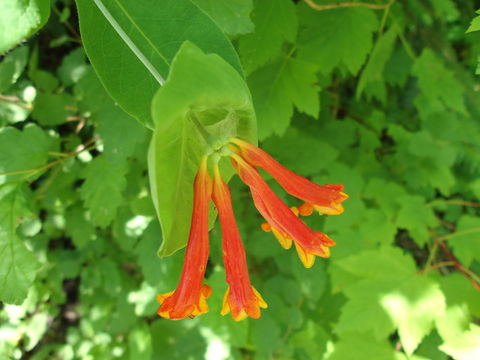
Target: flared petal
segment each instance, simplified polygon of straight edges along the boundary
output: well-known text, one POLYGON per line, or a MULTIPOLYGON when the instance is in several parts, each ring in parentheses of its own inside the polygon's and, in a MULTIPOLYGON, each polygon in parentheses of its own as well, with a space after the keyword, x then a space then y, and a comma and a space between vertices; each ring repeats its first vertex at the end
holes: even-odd
POLYGON ((302 220, 298 218, 296 213, 289 208, 270 188, 260 175, 257 170, 250 165, 238 155, 234 154, 232 158, 233 163, 242 180, 250 187, 251 192, 254 203, 260 213, 270 225, 273 232, 274 227, 280 234, 289 237, 303 249, 310 254, 323 257, 327 256, 325 248, 336 244, 326 235, 320 232, 317 232, 308 227, 302 220))
POLYGON ((237 321, 244 319, 248 316, 254 318, 259 318, 261 314, 260 308, 266 308, 267 304, 251 284, 247 265, 246 256, 242 241, 236 223, 232 206, 230 192, 227 185, 221 178, 218 167, 214 167, 213 201, 218 211, 222 232, 222 240, 223 254, 226 273, 226 280, 229 286, 225 295, 221 314, 224 315, 231 312, 233 319, 237 321))
POLYGON ((157 314, 165 318, 174 319, 181 319, 187 317, 193 317, 208 312, 208 306, 206 300, 211 294, 211 288, 203 283, 204 276, 208 260, 209 252, 208 218, 209 208, 209 203, 211 199, 212 191, 212 182, 207 171, 207 158, 204 156, 194 182, 194 188, 193 211, 189 237, 185 254, 185 258, 181 275, 177 288, 172 292, 157 295, 157 300, 160 304, 157 314))
POLYGON ((341 203, 349 197, 343 191, 345 186, 331 184, 319 185, 291 171, 280 164, 267 153, 259 148, 249 143, 236 138, 233 138, 229 141, 239 147, 237 152, 250 164, 256 167, 260 167, 266 171, 290 194, 304 201, 320 213, 330 215, 337 215, 342 213, 344 209, 341 203))

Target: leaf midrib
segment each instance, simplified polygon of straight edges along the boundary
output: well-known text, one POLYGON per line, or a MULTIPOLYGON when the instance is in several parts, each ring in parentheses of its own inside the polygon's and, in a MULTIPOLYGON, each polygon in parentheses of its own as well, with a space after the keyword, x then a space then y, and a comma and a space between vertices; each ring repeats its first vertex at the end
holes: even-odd
POLYGON ((170 68, 170 63, 164 56, 157 48, 138 25, 135 21, 130 15, 128 11, 122 5, 119 1, 120 0, 113 0, 118 7, 131 23, 134 27, 147 42, 158 56, 164 61, 168 68, 170 68))

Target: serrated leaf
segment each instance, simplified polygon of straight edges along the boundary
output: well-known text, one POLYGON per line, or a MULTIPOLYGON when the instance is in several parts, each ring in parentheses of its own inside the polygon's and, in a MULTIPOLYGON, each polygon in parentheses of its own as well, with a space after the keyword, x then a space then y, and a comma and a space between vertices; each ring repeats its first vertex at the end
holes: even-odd
POLYGON ((156 126, 149 150, 149 173, 153 199, 162 228, 163 240, 160 254, 166 256, 183 247, 187 241, 191 218, 193 191, 193 181, 200 163, 200 159, 206 152, 207 144, 194 123, 192 117, 205 127, 206 131, 214 138, 227 139, 232 136, 238 136, 252 143, 256 142, 255 116, 248 88, 237 71, 217 55, 207 55, 187 41, 182 47, 174 60, 168 82, 156 93, 152 106, 153 115, 156 126))
POLYGON ((25 39, 34 33, 46 23, 50 13, 50 0, 27 0, 23 1, 13 0, 2 0, 0 7, 0 55, 13 47, 22 40, 25 39))
POLYGON ((382 297, 381 302, 398 328, 400 340, 406 353, 410 355, 412 354, 425 336, 430 333, 433 326, 434 320, 443 314, 445 310, 445 300, 443 294, 439 288, 439 284, 425 277, 413 276, 411 279, 403 283, 399 289, 395 289, 382 297))
POLYGON ((250 18, 250 14, 253 8, 253 4, 252 0, 228 0, 224 1, 212 0, 192 0, 196 4, 209 15, 213 18, 213 19, 226 34, 230 35, 234 35, 250 33, 254 30, 254 25, 250 18))
POLYGON ((383 35, 378 39, 365 67, 362 72, 356 90, 356 98, 359 99, 366 86, 371 83, 379 82, 383 82, 383 70, 392 53, 397 36, 397 32, 396 28, 392 27, 383 35))
POLYGON ((416 268, 411 257, 392 247, 383 247, 379 250, 364 251, 335 262, 335 265, 352 274, 350 278, 342 277, 346 295, 350 299, 342 309, 342 315, 337 326, 337 331, 342 334, 357 333, 361 331, 373 331, 378 339, 382 339, 397 328, 399 332, 400 340, 407 354, 411 355, 421 341, 431 330, 435 319, 443 314, 445 310, 445 300, 438 283, 427 278, 416 274, 416 268), (375 319, 369 323, 366 318, 375 319))
POLYGON ((471 323, 469 330, 453 338, 446 341, 440 346, 440 350, 441 350, 451 356, 457 360, 477 360, 480 356, 480 326, 471 323))
POLYGON ((456 111, 461 114, 467 114, 463 95, 464 91, 461 84, 455 78, 454 73, 446 67, 440 59, 431 50, 427 48, 422 53, 415 63, 412 70, 413 74, 418 77, 418 83, 421 93, 415 101, 418 110, 422 116, 427 117, 434 114, 449 109, 456 111))
MULTIPOLYGON (((163 0, 153 6, 150 1, 103 0, 102 2, 123 30, 163 78, 167 77, 172 60, 184 40, 191 40, 206 52, 219 54, 240 72, 242 72, 238 57, 232 45, 213 21, 202 11, 189 0, 163 0)), ((82 40, 87 54, 102 82, 109 93, 125 111, 148 126, 153 126, 150 109, 152 98, 160 86, 158 82, 120 37, 94 3, 89 0, 77 0, 82 40)))
POLYGON ((479 260, 480 248, 480 217, 477 217, 469 215, 463 215, 458 221, 456 230, 460 235, 448 239, 448 245, 452 248, 455 255, 461 262, 465 266, 469 267, 473 262, 475 260, 479 260))
POLYGON ((267 66, 256 71, 249 76, 248 81, 257 113, 258 123, 259 138, 264 139, 272 134, 283 135, 289 125, 293 112, 294 105, 300 111, 308 114, 314 117, 318 116, 320 104, 318 95, 320 88, 316 83, 317 81, 316 75, 317 67, 310 63, 300 60, 286 57, 283 61, 267 66))
POLYGON ((357 74, 371 49, 373 32, 378 29, 378 22, 373 10, 360 7, 355 7, 336 9, 334 16, 328 11, 316 11, 305 6, 301 10, 301 25, 304 29, 299 37, 299 57, 303 58, 318 65, 322 73, 329 73, 336 67, 345 66, 352 75, 357 74))
MULTIPOLYGON (((48 152, 55 150, 54 144, 52 140, 42 129, 35 125, 31 124, 26 126, 22 131, 12 127, 5 127, 0 130, 0 173, 5 172, 13 172, 23 170, 35 169, 45 164, 48 158, 48 152)), ((31 175, 30 179, 37 177, 41 174, 41 170, 8 175, 0 175, 0 183, 18 181, 22 179, 27 175, 31 175)))
POLYGON ((397 199, 397 201, 400 207, 396 221, 397 226, 408 230, 410 234, 418 245, 421 246, 425 245, 429 238, 428 228, 437 224, 437 220, 431 207, 427 205, 424 198, 420 196, 407 196, 397 199))
MULTIPOLYGON (((466 32, 469 33, 469 32, 478 31, 480 30, 480 16, 476 16, 472 21, 469 27, 466 32)), ((477 10, 477 14, 480 14, 480 10, 477 10)))
POLYGON ((117 209, 123 201, 123 197, 122 193, 126 185, 125 176, 128 170, 128 164, 124 161, 109 161, 106 155, 100 155, 92 160, 87 166, 83 174, 85 180, 80 190, 80 195, 90 213, 91 222, 96 225, 103 227, 108 226, 115 217, 117 209))
POLYGON ((30 212, 27 205, 29 201, 23 188, 18 185, 7 184, 5 185, 0 185, 0 300, 6 303, 15 304, 21 304, 26 297, 28 290, 32 284, 38 268, 38 264, 34 255, 26 247, 23 240, 17 235, 16 230, 20 221, 20 217, 30 212))
POLYGON ((256 0, 254 3, 254 10, 252 14, 252 19, 255 25, 255 32, 240 38, 239 49, 243 65, 246 73, 249 74, 280 54, 282 44, 285 42, 294 42, 297 31, 297 19, 294 4, 289 0, 256 0))

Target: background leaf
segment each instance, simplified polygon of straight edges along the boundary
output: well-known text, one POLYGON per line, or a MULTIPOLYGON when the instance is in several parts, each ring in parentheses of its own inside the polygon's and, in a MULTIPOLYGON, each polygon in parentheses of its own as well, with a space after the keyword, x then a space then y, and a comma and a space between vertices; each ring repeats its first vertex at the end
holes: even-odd
POLYGON ((1 54, 12 48, 22 40, 28 38, 45 24, 48 19, 50 12, 50 0, 27 0, 23 1, 9 0, 3 0, 0 6, 0 54, 1 54))

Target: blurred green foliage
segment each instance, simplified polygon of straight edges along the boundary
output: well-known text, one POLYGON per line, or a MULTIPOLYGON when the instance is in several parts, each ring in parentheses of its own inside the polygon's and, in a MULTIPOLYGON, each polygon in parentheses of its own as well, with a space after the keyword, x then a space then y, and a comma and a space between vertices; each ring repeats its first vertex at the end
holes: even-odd
MULTIPOLYGON (((67 0, 52 1, 50 19, 37 35, 5 54, 0 63, 0 311, 0 359, 188 359, 463 360, 480 359, 480 87, 475 73, 480 52, 480 28, 474 0, 370 0, 387 6, 377 10, 363 6, 316 11, 304 1, 261 0, 193 1, 214 19, 238 49, 256 110, 262 147, 289 168, 320 183, 344 183, 349 197, 344 215, 309 217, 309 224, 338 241, 330 259, 318 259, 313 269, 304 269, 293 251, 284 251, 270 234, 264 233, 246 187, 235 176, 230 183, 236 215, 246 248, 252 281, 269 305, 260 319, 238 322, 218 314, 226 287, 218 225, 211 232, 211 255, 206 281, 215 291, 209 300, 210 312, 192 320, 172 321, 157 318, 155 295, 175 289, 183 260, 183 250, 161 260, 156 255, 162 236, 150 196, 147 172, 147 150, 152 132, 123 112, 104 90, 83 52, 74 2, 67 0)), ((317 5, 340 2, 317 0, 317 5)), ((284 197, 293 206, 296 200, 284 197)))

